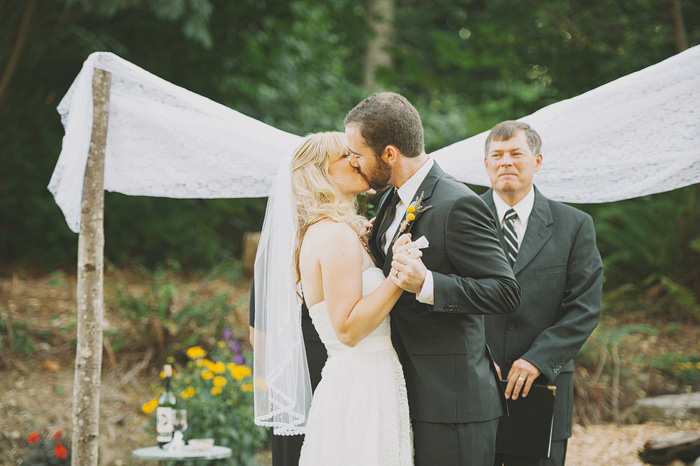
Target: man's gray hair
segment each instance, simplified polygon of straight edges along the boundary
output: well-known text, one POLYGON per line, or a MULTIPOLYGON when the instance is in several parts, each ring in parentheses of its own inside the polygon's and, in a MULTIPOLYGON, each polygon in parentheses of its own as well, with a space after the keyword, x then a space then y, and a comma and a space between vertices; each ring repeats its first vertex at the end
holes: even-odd
POLYGON ((491 141, 505 141, 511 139, 519 131, 523 131, 526 136, 528 145, 530 149, 535 156, 541 152, 542 142, 541 138, 535 130, 526 123, 513 120, 508 120, 499 123, 492 128, 485 143, 485 156, 488 155, 489 148, 491 141))

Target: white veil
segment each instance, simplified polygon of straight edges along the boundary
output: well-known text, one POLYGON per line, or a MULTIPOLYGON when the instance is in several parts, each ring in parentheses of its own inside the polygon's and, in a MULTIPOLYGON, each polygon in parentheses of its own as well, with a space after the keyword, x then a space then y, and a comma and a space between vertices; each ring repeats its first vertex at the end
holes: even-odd
POLYGON ((301 326, 301 303, 296 287, 295 245, 298 223, 291 179, 291 155, 280 164, 269 198, 254 267, 255 307, 254 354, 254 375, 255 421, 257 425, 272 427, 275 435, 295 435, 304 433, 312 392, 301 326))

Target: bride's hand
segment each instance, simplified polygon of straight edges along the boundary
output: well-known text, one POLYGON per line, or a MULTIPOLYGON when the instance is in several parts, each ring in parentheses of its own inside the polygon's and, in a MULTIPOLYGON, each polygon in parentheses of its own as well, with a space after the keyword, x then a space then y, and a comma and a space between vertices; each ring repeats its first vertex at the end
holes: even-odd
POLYGON ((371 219, 370 219, 365 225, 364 229, 361 235, 367 239, 368 239, 371 233, 373 226, 374 220, 375 222, 376 217, 371 219))
POLYGON ((400 236, 394 244, 392 250, 394 256, 401 254, 405 255, 412 259, 417 259, 423 256, 422 251, 418 247, 416 243, 411 241, 411 233, 407 233, 400 236))

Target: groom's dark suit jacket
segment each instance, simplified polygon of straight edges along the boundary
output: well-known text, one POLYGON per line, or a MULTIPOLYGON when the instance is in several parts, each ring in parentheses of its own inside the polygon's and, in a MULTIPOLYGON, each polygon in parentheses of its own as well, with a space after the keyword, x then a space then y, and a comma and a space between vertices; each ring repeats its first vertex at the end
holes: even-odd
MULTIPOLYGON (((516 359, 523 358, 536 366, 542 373, 538 382, 555 384, 557 389, 552 440, 562 440, 570 437, 573 411, 573 392, 572 373, 574 369, 573 358, 600 320, 603 269, 601 258, 596 246, 595 233, 591 217, 582 211, 546 198, 535 188, 535 200, 513 269, 522 290, 520 305, 516 313, 506 316, 486 316, 486 337, 495 359, 501 368, 504 379, 516 359)), ((492 189, 481 196, 496 216, 492 189)), ((499 238, 505 243, 499 224, 499 238)))
MULTIPOLYGON (((484 335, 484 314, 501 314, 513 312, 518 308, 520 290, 499 241, 494 216, 477 194, 448 175, 435 163, 416 193, 416 198, 423 192, 423 205, 433 206, 419 215, 408 227, 414 241, 424 235, 431 245, 423 251, 422 260, 434 277, 434 305, 417 302, 415 294, 405 291, 391 312, 392 338, 403 367, 407 385, 411 417, 419 421, 438 423, 469 423, 494 419, 503 413, 500 391, 497 387, 484 335)), ((391 188, 381 199, 369 243, 386 276, 391 268, 392 253, 390 247, 386 259, 379 246, 377 234, 383 222, 392 222, 385 215, 391 194, 391 188)))

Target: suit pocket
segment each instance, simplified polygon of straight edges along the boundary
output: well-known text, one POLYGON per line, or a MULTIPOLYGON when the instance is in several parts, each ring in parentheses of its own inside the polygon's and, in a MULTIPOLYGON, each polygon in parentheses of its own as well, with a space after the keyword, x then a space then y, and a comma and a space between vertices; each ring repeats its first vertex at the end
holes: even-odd
POLYGON ((567 264, 563 263, 561 264, 556 264, 554 265, 537 267, 535 270, 535 276, 539 276, 564 273, 567 264))
POLYGON ((441 338, 437 338, 416 340, 411 344, 411 353, 415 355, 442 355, 467 354, 467 340, 463 337, 445 337, 441 338))

